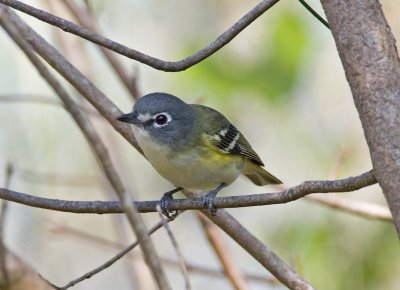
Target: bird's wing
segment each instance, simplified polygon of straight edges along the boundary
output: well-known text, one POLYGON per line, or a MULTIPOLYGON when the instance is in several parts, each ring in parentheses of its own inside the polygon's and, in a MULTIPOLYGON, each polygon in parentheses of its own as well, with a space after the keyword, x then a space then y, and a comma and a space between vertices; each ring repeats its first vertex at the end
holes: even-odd
POLYGON ((234 126, 219 112, 211 108, 200 105, 191 105, 196 106, 197 111, 201 114, 207 113, 207 122, 202 123, 203 130, 206 134, 206 137, 210 144, 217 150, 226 154, 239 154, 251 160, 255 163, 261 166, 264 166, 263 162, 240 131, 234 126))

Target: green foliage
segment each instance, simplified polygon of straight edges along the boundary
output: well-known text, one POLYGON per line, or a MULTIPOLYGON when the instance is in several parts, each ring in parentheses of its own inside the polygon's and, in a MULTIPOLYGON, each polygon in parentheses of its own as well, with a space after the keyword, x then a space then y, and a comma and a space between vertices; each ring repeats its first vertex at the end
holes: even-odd
POLYGON ((299 222, 283 229, 274 235, 273 247, 281 253, 290 254, 286 257, 294 267, 309 281, 318 289, 334 290, 339 289, 390 289, 390 285, 400 268, 398 256, 398 243, 393 225, 388 223, 364 220, 335 212, 324 216, 320 220, 309 223, 299 222))
POLYGON ((214 96, 228 97, 238 92, 242 92, 248 95, 260 95, 268 101, 274 101, 290 96, 289 92, 294 89, 301 72, 300 68, 306 57, 306 51, 309 46, 310 39, 310 35, 307 31, 304 21, 300 16, 288 10, 283 10, 275 20, 264 24, 266 26, 261 37, 254 44, 253 55, 238 55, 238 51, 232 51, 225 48, 223 53, 217 53, 217 55, 210 58, 188 71, 188 78, 193 82, 207 84, 206 93, 210 93, 214 96))

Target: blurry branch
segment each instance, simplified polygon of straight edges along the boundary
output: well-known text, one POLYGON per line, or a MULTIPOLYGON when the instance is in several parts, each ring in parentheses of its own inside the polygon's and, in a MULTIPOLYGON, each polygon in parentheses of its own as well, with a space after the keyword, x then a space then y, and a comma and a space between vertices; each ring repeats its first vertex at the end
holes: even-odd
MULTIPOLYGON (((100 246, 104 246, 115 249, 120 249, 125 246, 119 242, 115 242, 83 231, 78 229, 72 228, 61 224, 59 225, 55 225, 50 231, 55 233, 58 238, 61 235, 69 235, 75 238, 78 238, 88 242, 94 243, 100 246)), ((187 268, 190 273, 209 276, 211 277, 226 278, 225 272, 223 270, 215 269, 186 262, 187 268)), ((274 285, 279 283, 275 278, 257 274, 249 273, 244 273, 245 278, 250 281, 260 283, 274 284, 274 285)), ((179 262, 175 260, 165 257, 161 257, 161 259, 165 265, 176 267, 181 267, 179 262)), ((132 258, 134 256, 129 256, 132 258)))
MULTIPOLYGON (((118 76, 123 84, 127 89, 134 100, 138 98, 140 94, 138 89, 136 77, 130 77, 122 65, 118 60, 116 56, 108 49, 100 45, 100 49, 104 56, 107 60, 118 76)), ((94 32, 99 33, 99 29, 96 23, 94 18, 88 9, 82 9, 72 0, 62 0, 61 3, 63 3, 69 10, 78 21, 80 25, 94 32)))
MULTIPOLYGON (((287 203, 298 199, 310 194, 315 193, 346 192, 353 191, 375 184, 376 182, 373 172, 369 171, 360 175, 343 179, 335 180, 305 181, 301 184, 280 192, 233 196, 217 197, 214 202, 216 208, 230 208, 258 206, 287 203)), ((122 213, 121 203, 117 201, 73 201, 45 198, 22 193, 3 188, 0 188, 0 198, 33 207, 65 212, 78 213, 103 214, 122 213)), ((195 198, 191 199, 175 199, 170 202, 170 210, 200 210, 204 209, 202 198, 195 198)), ((150 212, 156 212, 159 201, 146 201, 136 202, 134 203, 138 211, 143 213, 150 212)))
POLYGON ((331 179, 336 179, 338 175, 338 173, 341 167, 342 167, 345 160, 348 156, 350 152, 349 153, 349 149, 346 145, 342 145, 339 150, 335 159, 327 176, 331 179))
POLYGON ((27 25, 15 12, 0 4, 0 13, 2 13, 3 17, 7 17, 7 21, 17 27, 21 36, 31 44, 36 53, 40 55, 43 59, 59 73, 84 97, 95 107, 102 116, 106 118, 109 123, 130 143, 140 152, 142 151, 137 144, 132 131, 129 125, 117 121, 114 119, 122 114, 122 113, 111 100, 110 100, 89 80, 78 70, 73 66, 53 47, 38 34, 27 25))
POLYGON ((0 6, 0 23, 9 35, 25 54, 41 75, 58 95, 64 103, 67 110, 68 110, 88 142, 101 168, 120 200, 123 210, 126 215, 131 226, 137 237, 143 251, 146 261, 152 272, 153 276, 161 290, 166 290, 171 289, 163 270, 160 264, 158 255, 152 242, 147 233, 147 230, 139 214, 132 203, 129 194, 125 188, 113 164, 105 146, 91 122, 82 112, 65 90, 38 57, 34 53, 31 49, 30 45, 20 36, 20 32, 8 21, 10 19, 6 15, 4 7, 0 6))
MULTIPOLYGON (((0 266, 2 277, 0 280, 0 288, 7 288, 10 283, 10 279, 8 274, 7 265, 7 250, 5 244, 5 229, 6 215, 8 207, 8 201, 3 200, 1 204, 0 221, 0 266)), ((9 189, 12 177, 14 172, 13 165, 9 162, 6 167, 4 187, 9 189)))
MULTIPOLYGON (((94 68, 91 64, 88 51, 86 49, 86 43, 81 41, 81 39, 68 35, 60 29, 51 29, 49 32, 49 37, 57 44, 59 51, 85 75, 89 77, 93 76, 93 70, 94 68)), ((64 7, 60 0, 41 0, 36 3, 40 4, 48 10, 48 12, 54 15, 59 15, 67 19, 72 17, 72 14, 68 11, 64 7)), ((83 99, 77 99, 76 102, 81 102, 83 99)))
POLYGON ((18 176, 20 178, 25 181, 33 183, 41 183, 49 185, 65 186, 70 187, 86 187, 93 186, 99 183, 97 176, 91 175, 62 174, 43 172, 38 172, 28 169, 16 168, 15 172, 18 176))
POLYGON ((0 95, 0 102, 7 102, 11 103, 18 102, 23 102, 32 103, 43 104, 59 106, 65 106, 58 100, 54 99, 54 98, 42 95, 22 94, 4 94, 0 95))
POLYGON ((306 199, 335 209, 339 209, 357 216, 385 221, 393 222, 393 219, 389 209, 386 207, 376 204, 359 201, 355 201, 331 195, 311 195, 305 197, 306 199))
MULTIPOLYGON (((283 284, 290 289, 303 290, 311 290, 315 288, 302 277, 290 266, 283 260, 271 249, 257 238, 251 233, 224 209, 219 209, 217 216, 212 216, 208 210, 201 211, 204 215, 218 226, 235 241, 257 261, 283 284)), ((186 191, 185 194, 191 197, 194 195, 186 191)))
MULTIPOLYGON (((65 109, 65 107, 63 103, 51 97, 39 95, 23 94, 2 94, 4 95, 0 95, 0 102, 15 103, 26 103, 41 104, 59 106, 65 109)), ((88 114, 92 115, 95 117, 100 117, 99 113, 96 111, 87 108, 82 106, 79 106, 81 110, 88 114)))
MULTIPOLYGON (((104 263, 100 266, 71 281, 67 284, 65 286, 59 287, 55 285, 53 285, 56 289, 61 290, 65 290, 76 285, 77 284, 85 280, 90 278, 100 272, 106 269, 112 265, 128 253, 137 246, 139 245, 139 241, 135 241, 120 252, 112 258, 104 263)), ((168 219, 166 218, 165 220, 161 221, 154 226, 148 231, 148 235, 152 234, 162 227, 166 223, 173 221, 173 219, 168 219)))
MULTIPOLYGON (((158 205, 157 209, 157 213, 158 212, 162 222, 163 222, 163 226, 167 233, 169 237, 177 255, 178 259, 179 266, 184 278, 185 284, 185 289, 187 290, 191 290, 190 278, 189 278, 186 261, 181 251, 177 241, 168 223, 170 219, 167 218, 162 212, 161 208, 158 205)), ((176 218, 174 215, 174 219, 176 218)))
MULTIPOLYGON (((330 207, 336 209, 355 215, 362 217, 374 219, 379 219, 385 221, 393 221, 392 215, 387 207, 372 203, 351 200, 331 194, 325 195, 310 195, 305 197, 305 199, 310 201, 330 207)), ((328 177, 331 178, 337 178, 338 172, 344 161, 349 152, 348 148, 346 146, 342 146, 339 151, 330 171, 329 170, 328 177)))
POLYGON ((198 216, 204 230, 209 241, 218 257, 223 268, 224 272, 228 279, 231 283, 234 289, 239 290, 247 290, 249 289, 246 283, 244 276, 241 271, 237 264, 234 260, 232 255, 217 226, 208 219, 203 215, 199 212, 198 216))
POLYGON ((266 0, 262 1, 227 30, 223 33, 206 47, 188 57, 175 62, 161 60, 148 55, 115 42, 83 27, 39 9, 15 0, 0 0, 0 3, 4 4, 50 24, 58 27, 65 31, 79 36, 127 57, 135 60, 159 70, 172 72, 183 71, 200 62, 216 52, 227 44, 243 30, 270 8, 280 0, 266 0))
MULTIPOLYGON (((0 290, 49 290, 53 289, 52 285, 48 283, 45 279, 42 279, 38 273, 30 266, 24 261, 16 255, 10 250, 6 249, 7 261, 7 271, 9 276, 10 284, 6 287, 0 286, 0 290)), ((2 273, 0 273, 0 280, 3 280, 2 273)))

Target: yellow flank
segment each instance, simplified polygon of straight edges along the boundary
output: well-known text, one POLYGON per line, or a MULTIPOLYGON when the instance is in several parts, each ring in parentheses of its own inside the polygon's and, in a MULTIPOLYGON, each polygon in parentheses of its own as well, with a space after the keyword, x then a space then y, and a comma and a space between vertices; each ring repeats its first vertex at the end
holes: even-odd
POLYGON ((191 190, 203 190, 205 191, 213 189, 223 183, 227 185, 231 184, 239 175, 242 171, 245 158, 240 155, 225 154, 221 152, 206 139, 201 145, 193 147, 188 150, 172 150, 164 144, 152 141, 148 133, 140 129, 136 129, 136 133, 137 139, 146 156, 157 172, 176 186, 185 188, 191 190))
POLYGON ((224 166, 229 166, 233 163, 241 163, 244 159, 244 157, 238 154, 230 154, 224 153, 213 144, 210 141, 210 137, 204 133, 203 138, 204 142, 201 142, 204 146, 202 154, 200 154, 199 158, 201 163, 205 166, 211 166, 215 165, 224 166))

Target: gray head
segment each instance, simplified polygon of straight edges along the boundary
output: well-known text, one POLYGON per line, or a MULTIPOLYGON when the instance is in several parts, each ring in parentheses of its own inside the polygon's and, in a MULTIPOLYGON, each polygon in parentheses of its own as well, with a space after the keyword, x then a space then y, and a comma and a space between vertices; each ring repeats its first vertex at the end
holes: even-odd
POLYGON ((160 142, 166 142, 171 145, 174 144, 179 145, 180 141, 188 137, 193 127, 195 116, 194 108, 173 95, 163 93, 151 93, 140 98, 135 104, 132 113, 124 114, 117 118, 119 121, 132 124, 145 130, 154 138, 160 142))

